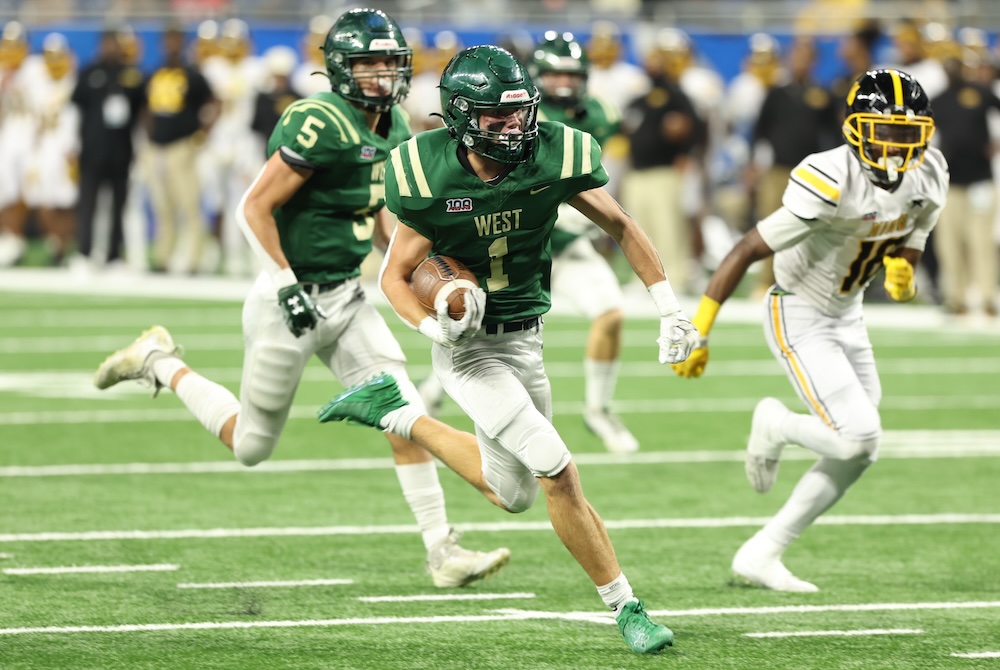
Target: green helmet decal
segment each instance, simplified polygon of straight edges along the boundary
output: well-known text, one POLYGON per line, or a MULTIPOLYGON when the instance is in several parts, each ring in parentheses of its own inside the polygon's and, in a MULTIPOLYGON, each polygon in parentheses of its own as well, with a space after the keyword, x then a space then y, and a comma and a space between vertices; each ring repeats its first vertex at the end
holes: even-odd
POLYGON ((503 163, 521 163, 533 159, 538 137, 537 110, 540 95, 523 66, 511 53, 502 48, 490 45, 473 47, 460 52, 446 65, 440 81, 441 106, 445 123, 451 135, 473 152, 503 163), (492 117, 508 117, 515 113, 521 115, 520 132, 504 132, 502 127, 481 127, 480 119, 484 115, 492 117))
POLYGON ((558 33, 554 31, 547 31, 542 40, 535 47, 532 58, 531 69, 532 77, 539 83, 547 102, 569 106, 577 105, 585 98, 587 80, 590 65, 588 57, 584 49, 570 32, 558 33), (575 75, 570 79, 563 78, 559 81, 547 81, 549 73, 575 75))
POLYGON ((370 9, 354 9, 340 16, 327 34, 323 48, 325 63, 333 91, 369 111, 384 112, 403 100, 409 91, 412 74, 412 51, 407 45, 401 30, 394 20, 380 10, 370 9), (354 68, 361 59, 392 57, 392 64, 361 77, 355 75, 354 68), (384 92, 380 95, 366 95, 358 79, 378 79, 384 92))

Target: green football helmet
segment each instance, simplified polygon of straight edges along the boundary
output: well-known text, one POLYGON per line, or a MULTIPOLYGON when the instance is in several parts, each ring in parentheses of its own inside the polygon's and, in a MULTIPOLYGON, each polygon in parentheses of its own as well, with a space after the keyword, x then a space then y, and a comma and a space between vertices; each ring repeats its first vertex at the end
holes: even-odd
POLYGON ((323 47, 324 59, 333 91, 369 111, 385 112, 405 98, 409 91, 412 74, 412 51, 407 45, 401 30, 394 20, 380 10, 370 9, 355 9, 342 14, 328 31, 323 47), (380 96, 366 96, 353 72, 353 60, 374 56, 391 56, 395 58, 395 66, 379 78, 391 78, 390 93, 380 96))
POLYGON ((523 66, 511 53, 497 46, 487 45, 465 49, 454 56, 443 71, 439 86, 444 120, 450 134, 471 151, 499 162, 511 164, 527 162, 533 158, 538 140, 537 111, 540 95, 523 66), (493 117, 518 111, 523 114, 520 134, 506 134, 499 130, 480 127, 480 116, 487 112, 493 117))
POLYGON ((567 32, 560 34, 555 31, 546 31, 542 41, 535 46, 531 66, 533 78, 539 82, 547 102, 570 107, 577 105, 585 98, 588 74, 590 66, 589 59, 583 47, 577 42, 572 34, 567 32), (557 84, 549 86, 545 80, 545 73, 553 73, 577 75, 572 85, 557 84))

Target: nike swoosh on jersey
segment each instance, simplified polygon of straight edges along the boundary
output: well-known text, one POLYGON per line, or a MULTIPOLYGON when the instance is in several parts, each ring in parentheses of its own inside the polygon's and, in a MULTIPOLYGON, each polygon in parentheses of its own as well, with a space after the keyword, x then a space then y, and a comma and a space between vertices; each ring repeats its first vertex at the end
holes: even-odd
POLYGON ((547 185, 545 186, 537 187, 529 189, 529 195, 534 195, 551 187, 551 185, 547 185))

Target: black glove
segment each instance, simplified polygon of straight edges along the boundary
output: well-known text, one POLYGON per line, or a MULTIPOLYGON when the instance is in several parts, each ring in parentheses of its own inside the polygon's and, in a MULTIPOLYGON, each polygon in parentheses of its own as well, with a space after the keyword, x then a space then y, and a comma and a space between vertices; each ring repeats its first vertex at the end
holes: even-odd
POLYGON ((301 337, 306 331, 314 329, 321 319, 325 319, 327 315, 315 302, 312 298, 303 288, 301 284, 297 283, 278 289, 278 300, 286 325, 295 337, 301 337))

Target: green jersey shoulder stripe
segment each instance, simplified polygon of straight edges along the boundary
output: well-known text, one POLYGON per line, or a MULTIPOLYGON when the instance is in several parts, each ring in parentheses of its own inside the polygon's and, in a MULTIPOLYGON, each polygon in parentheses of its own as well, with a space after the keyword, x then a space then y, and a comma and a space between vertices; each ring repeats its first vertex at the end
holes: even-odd
POLYGON ((563 133, 563 160, 559 179, 567 179, 571 177, 587 175, 593 172, 592 149, 593 137, 588 133, 574 129, 568 126, 564 126, 563 133))
POLYGON ((433 194, 423 169, 420 157, 418 136, 414 136, 392 151, 390 155, 398 186, 400 197, 412 197, 414 188, 420 198, 432 198, 433 194))
POLYGON ((599 104, 605 115, 607 122, 613 124, 619 122, 621 119, 621 112, 615 104, 598 96, 592 96, 593 99, 599 104))

